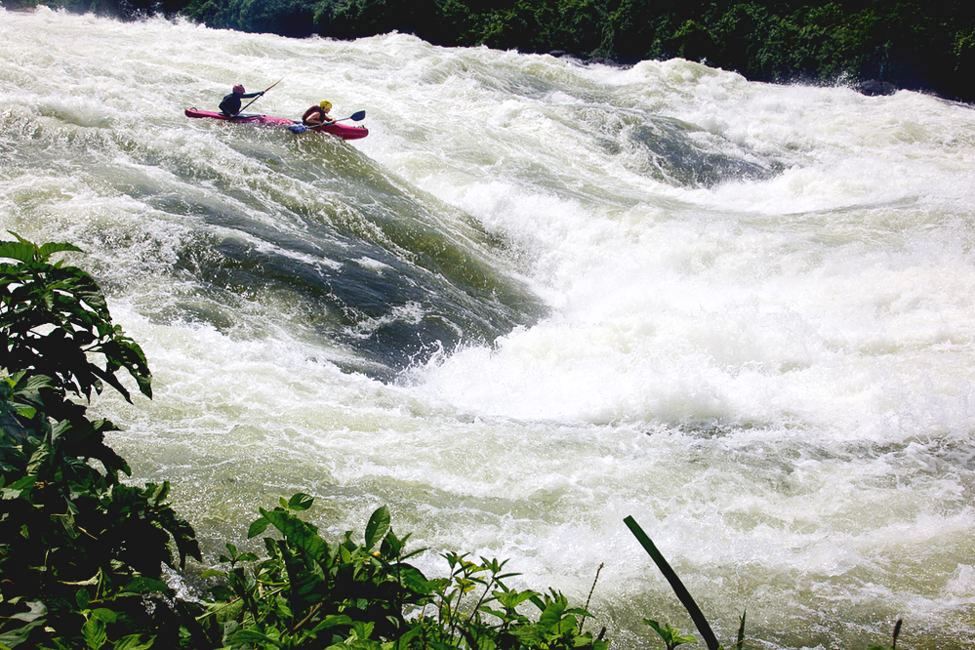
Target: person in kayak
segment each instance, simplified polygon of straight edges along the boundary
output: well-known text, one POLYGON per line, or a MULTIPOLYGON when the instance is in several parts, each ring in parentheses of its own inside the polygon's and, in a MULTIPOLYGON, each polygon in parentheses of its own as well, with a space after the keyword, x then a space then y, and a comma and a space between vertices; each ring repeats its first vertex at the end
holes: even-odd
POLYGON ((302 124, 309 126, 316 127, 334 121, 333 117, 329 115, 328 111, 332 108, 331 102, 323 99, 318 105, 313 105, 306 110, 302 117, 302 124))
POLYGON ((219 105, 220 112, 229 117, 237 116, 241 109, 241 99, 252 98, 261 96, 265 93, 261 91, 246 94, 244 86, 240 84, 236 84, 232 89, 232 93, 225 96, 219 105))

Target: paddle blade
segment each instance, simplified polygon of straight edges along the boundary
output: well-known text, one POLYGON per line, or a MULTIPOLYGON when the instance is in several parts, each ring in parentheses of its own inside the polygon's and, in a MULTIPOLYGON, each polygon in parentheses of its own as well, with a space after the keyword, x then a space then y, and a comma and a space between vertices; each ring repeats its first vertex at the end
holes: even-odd
POLYGON ((295 124, 288 127, 291 132, 297 134, 303 133, 309 130, 307 126, 300 124, 295 124))
POLYGON ((364 119, 366 115, 366 110, 361 110, 352 114, 349 119, 356 121, 360 121, 364 119))

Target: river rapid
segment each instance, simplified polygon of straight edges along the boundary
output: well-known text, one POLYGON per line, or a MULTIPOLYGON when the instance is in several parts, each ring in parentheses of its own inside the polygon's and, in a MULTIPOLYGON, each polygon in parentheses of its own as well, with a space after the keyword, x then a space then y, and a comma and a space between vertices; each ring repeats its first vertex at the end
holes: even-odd
POLYGON ((133 464, 135 481, 170 479, 175 507, 194 524, 210 557, 225 540, 241 540, 257 509, 299 490, 317 497, 309 516, 326 531, 361 530, 371 510, 388 503, 395 528, 432 550, 419 563, 430 574, 445 570, 435 552, 450 549, 510 559, 521 586, 554 586, 582 603, 600 563, 605 563, 591 605, 618 648, 655 648, 643 616, 693 626, 621 519, 633 514, 672 563, 727 644, 745 608, 753 647, 863 647, 886 640, 896 618, 905 617, 904 647, 963 648, 975 642, 975 110, 914 92, 867 98, 844 87, 769 86, 683 59, 619 68, 480 48, 443 50, 401 33, 345 42, 236 33, 158 19, 132 23, 52 12, 0 12, 0 227, 39 242, 66 239, 86 251, 69 259, 93 272, 109 296, 114 318, 145 348, 154 374, 154 400, 101 397, 94 408, 125 428, 109 441, 133 464), (213 108, 236 81, 255 91, 283 79, 252 108, 293 117, 325 96, 340 117, 365 108, 370 137, 355 141, 184 118, 184 107, 213 108))

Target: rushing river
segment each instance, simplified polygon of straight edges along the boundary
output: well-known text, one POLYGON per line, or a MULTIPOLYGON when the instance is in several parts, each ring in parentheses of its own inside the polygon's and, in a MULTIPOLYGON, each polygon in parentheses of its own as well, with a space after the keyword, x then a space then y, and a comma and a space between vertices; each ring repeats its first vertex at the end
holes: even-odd
MULTIPOLYGON (((508 558, 525 586, 551 585, 584 602, 599 563, 605 564, 591 604, 619 648, 651 648, 645 615, 692 629, 690 622, 621 519, 633 514, 668 557, 727 643, 744 608, 755 647, 861 647, 886 640, 896 618, 905 617, 903 644, 917 648, 970 647, 975 635, 975 110, 909 91, 871 99, 847 89, 764 85, 687 60, 645 62, 627 69, 484 49, 441 49, 399 33, 351 42, 244 34, 155 19, 134 24, 52 12, 0 12, 0 227, 37 241, 71 240, 87 252, 70 260, 93 271, 110 297, 114 318, 145 348, 154 374, 154 400, 101 398, 95 408, 125 428, 110 441, 132 463, 137 481, 171 479, 176 508, 193 522, 211 555, 223 540, 241 540, 257 508, 298 490, 318 497, 310 516, 327 531, 360 530, 375 506, 389 504, 397 531, 413 531, 418 545, 508 558), (326 96, 340 117, 365 108, 371 136, 358 142, 184 118, 184 107, 213 108, 234 82, 256 90, 284 79, 252 108, 293 117, 326 96)), ((420 564, 431 574, 444 568, 432 552, 420 564)))

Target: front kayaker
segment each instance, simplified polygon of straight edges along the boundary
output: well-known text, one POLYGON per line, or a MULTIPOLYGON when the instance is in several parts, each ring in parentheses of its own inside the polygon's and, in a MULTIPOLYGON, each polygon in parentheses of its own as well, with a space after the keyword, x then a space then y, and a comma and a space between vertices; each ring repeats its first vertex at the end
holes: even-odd
POLYGON ((323 100, 317 105, 313 105, 306 110, 302 117, 302 124, 308 126, 317 127, 330 122, 335 121, 333 117, 328 114, 332 107, 332 103, 328 100, 323 100))
POLYGON ((244 86, 240 84, 235 84, 232 89, 232 93, 225 96, 219 105, 219 109, 225 116, 232 117, 237 116, 241 109, 241 99, 252 98, 261 96, 265 93, 261 91, 246 94, 244 86))

